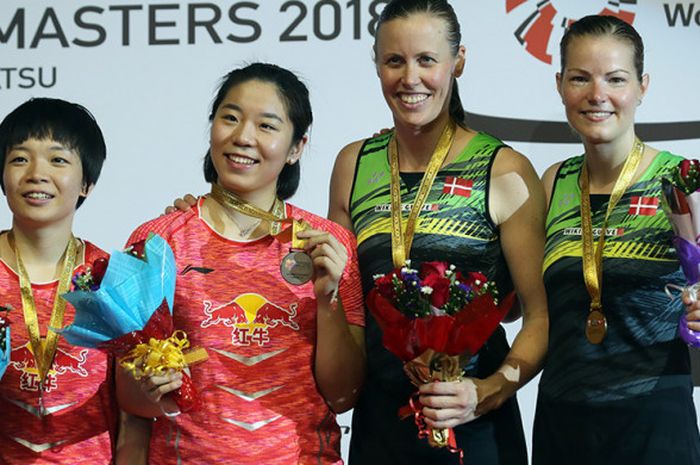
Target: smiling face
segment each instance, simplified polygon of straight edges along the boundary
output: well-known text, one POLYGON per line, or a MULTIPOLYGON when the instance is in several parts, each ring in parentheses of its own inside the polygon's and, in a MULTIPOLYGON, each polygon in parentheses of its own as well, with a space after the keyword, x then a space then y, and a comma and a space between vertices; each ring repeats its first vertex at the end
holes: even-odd
POLYGON ((382 24, 378 32, 376 50, 376 65, 384 96, 393 114, 395 124, 421 128, 441 119, 448 117, 448 109, 454 78, 460 76, 464 65, 464 47, 459 47, 456 55, 452 52, 447 34, 447 24, 445 20, 427 13, 415 13, 406 17, 393 19, 382 24))
POLYGON ((289 118, 286 106, 274 84, 255 80, 250 80, 236 85, 230 89, 220 104, 212 121, 210 137, 210 146, 212 161, 221 186, 252 202, 269 203, 275 196, 277 180, 285 164, 298 161, 305 143, 305 138, 296 144, 292 144, 294 126, 289 118))
POLYGON ((634 121, 636 109, 645 93, 648 85, 648 76, 644 75, 640 83, 634 61, 634 47, 627 41, 608 35, 597 36, 587 35, 573 39, 567 48, 566 65, 563 74, 557 73, 557 86, 566 110, 568 122, 580 135, 585 142, 592 144, 614 143, 624 139, 631 139, 634 134, 634 121))
POLYGON ((31 138, 9 148, 5 158, 3 182, 8 204, 13 214, 13 221, 36 228, 40 227, 64 225, 71 226, 79 196, 87 196, 89 189, 84 187, 82 163, 80 157, 74 150, 51 139, 39 139, 31 138))

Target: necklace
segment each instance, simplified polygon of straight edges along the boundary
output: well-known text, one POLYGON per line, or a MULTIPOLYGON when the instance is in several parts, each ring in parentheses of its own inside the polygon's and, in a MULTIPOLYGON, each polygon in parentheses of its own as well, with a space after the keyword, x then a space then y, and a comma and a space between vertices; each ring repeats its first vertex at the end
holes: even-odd
POLYGON ((580 205, 581 223, 582 254, 584 281, 591 300, 588 316, 586 321, 585 334, 591 344, 601 344, 607 332, 607 321, 602 306, 602 278, 603 254, 609 218, 616 205, 632 182, 643 155, 645 145, 636 137, 633 147, 626 159, 621 172, 613 188, 597 243, 597 248, 594 243, 591 214, 589 174, 586 159, 584 159, 580 177, 581 199, 580 205))

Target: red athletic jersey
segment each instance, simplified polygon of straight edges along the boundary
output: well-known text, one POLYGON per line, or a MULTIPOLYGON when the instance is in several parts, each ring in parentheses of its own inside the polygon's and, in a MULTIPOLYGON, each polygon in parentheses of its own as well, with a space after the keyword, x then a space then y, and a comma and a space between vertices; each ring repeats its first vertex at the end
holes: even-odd
MULTIPOLYGON (((248 242, 236 242, 220 236, 201 218, 199 206, 187 212, 170 214, 142 225, 133 234, 129 242, 137 242, 153 231, 165 238, 173 248, 178 270, 174 308, 175 327, 186 331, 193 346, 207 348, 210 359, 191 368, 194 383, 201 392, 202 405, 198 410, 178 416, 173 421, 163 418, 154 423, 150 449, 150 463, 165 464, 201 464, 228 463, 242 465, 340 464, 340 432, 334 416, 316 387, 313 370, 316 329, 316 303, 311 281, 299 287, 289 284, 281 277, 280 266, 290 247, 269 236, 248 242)), ((364 312, 354 236, 349 231, 328 220, 287 204, 287 216, 306 220, 316 229, 329 231, 345 246, 350 257, 340 284, 340 294, 349 324, 364 326, 364 312)))
MULTIPOLYGON (((98 465, 112 463, 112 447, 111 438, 116 428, 117 412, 114 396, 112 371, 107 356, 100 351, 70 346, 60 335, 53 364, 44 382, 43 407, 40 401, 38 373, 32 353, 27 328, 24 322, 18 275, 0 259, 0 306, 11 305, 11 361, 0 383, 0 464, 71 464, 98 465)), ((32 285, 41 335, 46 336, 58 282, 52 282, 32 285)), ((85 262, 89 263, 108 255, 89 242, 85 242, 85 262)), ((72 323, 75 311, 69 303, 65 309, 64 325, 72 323)))

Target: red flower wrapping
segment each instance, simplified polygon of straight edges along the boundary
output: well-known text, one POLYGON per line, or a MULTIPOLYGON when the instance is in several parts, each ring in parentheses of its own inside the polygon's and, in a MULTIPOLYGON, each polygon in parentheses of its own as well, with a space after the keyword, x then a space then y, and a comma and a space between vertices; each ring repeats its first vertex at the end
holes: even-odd
MULTIPOLYGON (((141 330, 131 332, 114 339, 101 343, 98 348, 114 356, 118 359, 125 357, 133 348, 139 344, 146 343, 152 338, 159 340, 164 340, 169 338, 173 335, 174 329, 172 318, 169 312, 167 301, 164 300, 148 321, 145 327, 141 330)), ((187 374, 183 372, 182 386, 178 390, 171 393, 172 398, 176 403, 181 412, 186 412, 199 406, 199 397, 191 379, 187 374)))

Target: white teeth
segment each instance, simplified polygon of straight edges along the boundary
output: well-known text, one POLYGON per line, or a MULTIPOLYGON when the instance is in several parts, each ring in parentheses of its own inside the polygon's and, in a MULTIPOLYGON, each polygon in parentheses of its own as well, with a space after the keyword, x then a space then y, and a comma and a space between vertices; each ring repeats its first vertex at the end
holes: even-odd
POLYGON ((598 112, 586 112, 586 114, 595 117, 606 117, 611 115, 613 113, 609 112, 604 112, 600 111, 598 112))
POLYGON ((233 155, 228 155, 229 160, 233 161, 235 163, 247 165, 251 165, 255 163, 255 161, 251 159, 245 157, 241 157, 233 155))
POLYGON ((413 104, 418 103, 427 99, 427 95, 423 94, 413 94, 409 95, 405 94, 401 94, 400 99, 404 102, 409 104, 413 104))
POLYGON ((53 197, 49 195, 49 194, 37 192, 32 192, 27 194, 24 196, 30 198, 35 199, 49 199, 53 197))

